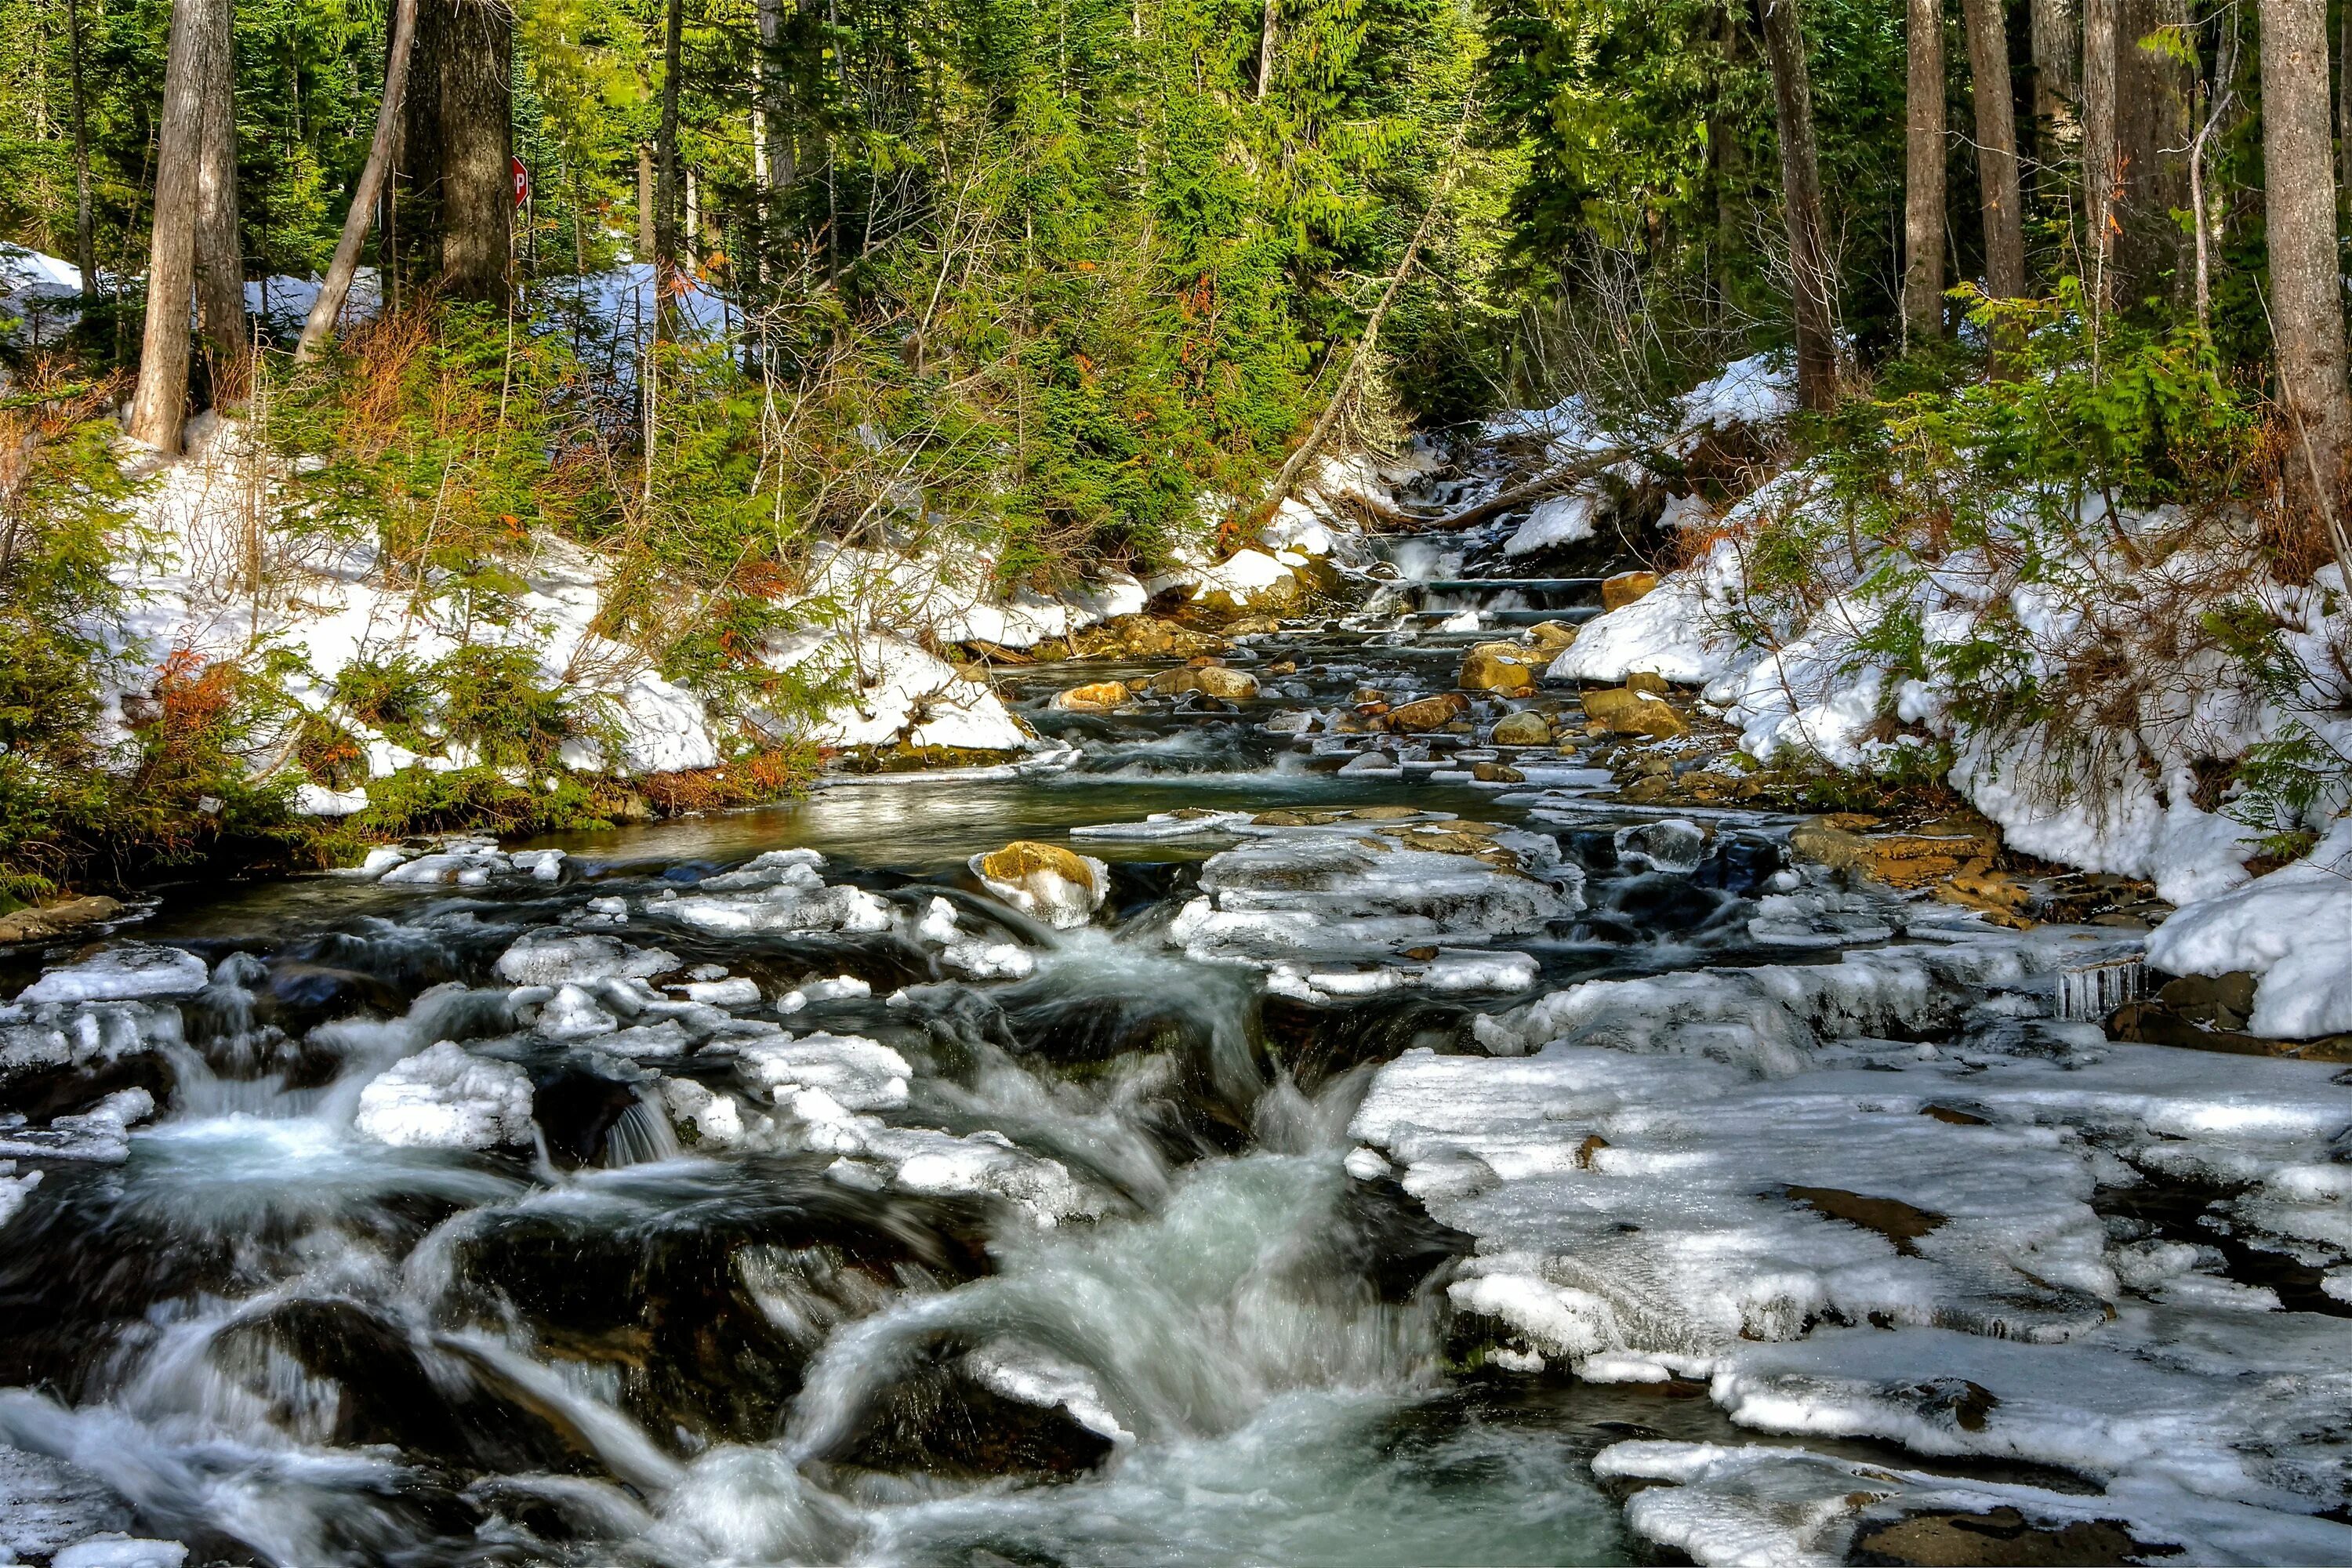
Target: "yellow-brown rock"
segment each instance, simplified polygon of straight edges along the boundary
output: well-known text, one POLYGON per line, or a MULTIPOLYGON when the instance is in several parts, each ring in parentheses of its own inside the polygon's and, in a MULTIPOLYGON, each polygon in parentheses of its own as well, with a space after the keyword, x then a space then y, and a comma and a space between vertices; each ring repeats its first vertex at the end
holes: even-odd
POLYGON ((1670 684, 1662 675, 1650 671, 1635 671, 1627 675, 1624 683, 1628 690, 1662 698, 1667 696, 1671 689, 1670 684))
POLYGON ((1227 700, 1245 700, 1257 695, 1257 681, 1249 672, 1215 666, 1197 668, 1185 667, 1164 671, 1151 679, 1150 689, 1166 696, 1195 691, 1227 700))
POLYGON ((1126 704, 1131 697, 1127 685, 1119 681, 1104 681, 1078 686, 1061 692, 1053 700, 1053 707, 1066 710, 1090 711, 1108 711, 1126 704))
POLYGON ((1384 721, 1394 730, 1404 732, 1426 732, 1444 729, 1468 709, 1467 700, 1457 692, 1447 692, 1409 702, 1392 709, 1384 721))
POLYGON ((1518 784, 1526 782, 1524 773, 1515 767, 1497 763, 1479 763, 1474 764, 1472 770, 1474 780, 1484 783, 1518 784))
POLYGON ((1465 690, 1516 690, 1531 685, 1542 673, 1546 662, 1529 649, 1514 643, 1497 641, 1476 645, 1465 654, 1457 684, 1465 690))
POLYGON ((1541 714, 1532 711, 1520 711, 1507 715, 1496 723, 1492 733, 1493 743, 1499 745, 1538 746, 1549 744, 1553 738, 1550 725, 1541 714))
POLYGON ((1086 924, 1108 890, 1108 868, 1102 863, 1062 847, 1025 840, 1013 842, 994 852, 974 857, 969 865, 990 891, 1017 910, 1064 930, 1086 924))
POLYGON ((1577 626, 1563 621, 1552 620, 1540 623, 1529 629, 1528 634, 1532 643, 1531 651, 1538 656, 1547 663, 1575 642, 1578 633, 1577 626))
POLYGON ((1583 693, 1583 709, 1590 720, 1614 732, 1642 734, 1662 739, 1676 737, 1688 732, 1688 724, 1672 706, 1654 697, 1619 687, 1583 693))
POLYGON ((1613 575, 1604 580, 1601 585, 1603 613, 1612 612, 1636 602, 1654 590, 1660 581, 1658 574, 1645 571, 1633 571, 1613 575))

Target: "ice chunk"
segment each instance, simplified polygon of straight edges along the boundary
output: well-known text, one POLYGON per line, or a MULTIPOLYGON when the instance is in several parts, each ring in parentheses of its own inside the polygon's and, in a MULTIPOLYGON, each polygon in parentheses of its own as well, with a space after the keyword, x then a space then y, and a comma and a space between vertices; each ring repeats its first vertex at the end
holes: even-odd
POLYGON ((1022 912, 1062 930, 1085 926, 1108 893, 1108 870, 1104 862, 1054 845, 1021 840, 992 853, 972 856, 969 866, 991 893, 1022 912))
POLYGON ((716 1006, 735 1006, 754 1005, 761 1000, 761 994, 756 982, 745 976, 689 982, 681 988, 690 1001, 716 1006))
POLYGON ((644 979, 672 971, 680 965, 677 956, 661 949, 640 950, 629 946, 616 938, 601 934, 570 935, 543 931, 525 936, 502 953, 494 969, 499 977, 515 985, 552 985, 615 977, 644 979))
POLYGON ((530 1142, 532 1091, 529 1079, 516 1065, 474 1057, 454 1042, 443 1040, 417 1055, 401 1060, 362 1089, 355 1126, 359 1132, 394 1145, 486 1149, 530 1142))
POLYGON ((1705 857, 1706 838, 1696 824, 1679 818, 1669 818, 1621 828, 1613 837, 1619 859, 1632 866, 1661 871, 1683 873, 1695 870, 1705 857))
POLYGON ((51 1568, 182 1568, 187 1560, 189 1548, 178 1542, 111 1534, 89 1537, 59 1550, 51 1559, 51 1568))
POLYGON ((732 932, 768 931, 877 932, 888 930, 893 922, 890 906, 879 897, 851 886, 826 886, 818 871, 823 858, 811 850, 796 849, 764 853, 740 870, 703 879, 696 894, 648 905, 646 910, 704 930, 732 932))
MULTIPOLYGON (((865 1037, 843 1037, 819 1032, 800 1038, 758 1041, 742 1047, 739 1059, 744 1078, 764 1089, 778 1104, 793 1103, 805 1090, 820 1090, 843 1112, 902 1107, 908 1100, 909 1066, 898 1053, 865 1037)), ((810 1104, 816 1114, 803 1119, 834 1121, 839 1118, 815 1102, 810 1104)))
POLYGON ((107 949, 77 963, 47 971, 16 996, 20 1005, 194 995, 209 984, 209 972, 202 958, 177 949, 144 944, 126 944, 107 949))

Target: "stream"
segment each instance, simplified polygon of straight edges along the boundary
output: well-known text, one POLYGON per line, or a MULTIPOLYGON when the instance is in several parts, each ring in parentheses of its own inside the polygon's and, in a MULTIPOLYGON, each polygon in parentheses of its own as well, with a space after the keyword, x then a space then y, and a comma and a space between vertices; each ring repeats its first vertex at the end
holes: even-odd
MULTIPOLYGON (((1774 934, 1760 900, 1790 887, 1785 817, 1614 805, 1570 691, 1545 689, 1560 743, 1499 750, 1481 738, 1510 703, 1482 700, 1450 731, 1383 737, 1282 720, 1451 689, 1469 630, 1443 630, 1480 591, 1406 584, 1385 610, 1244 638, 1227 663, 1256 673, 1255 698, 1157 697, 1115 713, 1066 712, 1050 699, 1078 681, 1148 677, 1165 666, 1036 666, 997 672, 1025 719, 1067 748, 1055 765, 843 783, 775 808, 414 859, 386 877, 167 889, 122 962, 62 964, 5 1016, 15 1215, 0 1236, 0 1416, 20 1537, 32 1494, 58 1519, 189 1543, 191 1563, 1560 1563, 1632 1561, 1633 1543, 1589 1459, 1631 1433, 1720 1439, 1734 1429, 1685 1385, 1519 1376, 1444 1289, 1471 1237, 1437 1222, 1348 1131, 1380 1065, 1412 1048, 1479 1052, 1478 1019, 1575 981, 1834 958, 1885 928, 1774 934), (1100 908, 1065 930, 988 890, 970 862, 1023 838, 1103 861, 1100 908), (1479 783, 1474 764, 1502 757, 1525 784, 1479 783)), ((1425 545, 1389 569, 1452 584, 1479 579, 1425 545)), ((38 954, 10 961, 0 994, 35 981, 38 954)))

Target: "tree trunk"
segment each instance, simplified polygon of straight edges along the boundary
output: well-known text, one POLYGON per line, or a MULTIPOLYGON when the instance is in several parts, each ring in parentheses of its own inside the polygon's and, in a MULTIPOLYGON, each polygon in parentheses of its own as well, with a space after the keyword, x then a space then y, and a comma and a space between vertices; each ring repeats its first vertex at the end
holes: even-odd
POLYGON ((1796 0, 1760 0, 1765 40, 1773 81, 1790 260, 1800 404, 1808 409, 1827 410, 1836 404, 1838 359, 1834 335, 1837 305, 1834 278, 1829 263, 1809 82, 1796 0))
POLYGON ((78 0, 68 0, 69 60, 76 200, 76 260, 85 298, 93 298, 99 293, 83 73, 83 39, 78 0))
POLYGON ((2034 57, 2034 163, 2040 170, 2033 181, 2046 196, 2063 189, 2063 177, 2082 128, 2074 124, 2074 100, 2083 89, 2075 67, 2082 50, 2082 21, 2074 11, 2078 0, 2033 0, 2028 17, 2034 57))
POLYGON ((682 45, 682 0, 667 0, 665 8, 664 69, 656 150, 655 251, 656 265, 666 271, 676 268, 679 251, 679 209, 681 184, 677 146, 682 45))
POLYGON ((2164 293, 2177 305, 2188 299, 2183 232, 2177 215, 2189 206, 2185 153, 2191 139, 2190 109, 2193 72, 2171 55, 2142 47, 2139 41, 2166 28, 2188 28, 2189 20, 2184 0, 2118 0, 2116 52, 2116 126, 2117 210, 2112 262, 2116 282, 2110 296, 2125 305, 2164 293))
POLYGON ((1906 170, 1902 305, 1906 337, 1922 343, 1942 336, 1944 315, 1942 259, 1946 217, 1946 116, 1942 5, 1939 0, 1909 0, 1907 26, 1906 170))
POLYGON ((655 199, 655 180, 652 150, 641 142, 638 147, 637 212, 636 252, 640 259, 650 259, 656 252, 655 199))
POLYGON ((323 285, 308 315, 295 352, 298 362, 311 357, 333 330, 356 272, 364 239, 385 183, 401 120, 415 33, 416 0, 397 0, 387 49, 385 83, 373 140, 323 285))
POLYGON ((2338 117, 2337 131, 2340 147, 2338 175, 2339 197, 2352 191, 2352 3, 2341 6, 2338 39, 2337 64, 2338 117))
POLYGON ((1986 250, 1988 295, 1996 299, 2017 299, 2025 294, 2025 271, 2013 97, 2002 0, 1962 0, 1970 60, 1986 250))
POLYGON ((206 79, 200 143, 194 247, 196 315, 207 360, 213 399, 216 405, 240 401, 244 395, 246 335, 241 246, 236 190, 236 155, 234 103, 234 59, 226 29, 206 55, 206 79))
POLYGON ((2289 420, 2288 489, 2335 524, 2337 517, 2347 439, 2352 437, 2352 395, 2347 395, 2343 317, 2338 274, 2325 0, 2262 0, 2259 8, 2265 211, 2279 396, 2289 420))
POLYGON ((438 268, 443 148, 442 112, 443 79, 453 25, 452 0, 418 0, 416 26, 398 145, 397 182, 393 199, 397 214, 396 236, 388 225, 387 237, 394 240, 394 254, 383 258, 387 285, 392 284, 395 263, 405 280, 419 287, 428 286, 438 268))
POLYGON ((2085 227, 2084 262, 2094 310, 2103 311, 2110 293, 2110 262, 2115 227, 2113 206, 2116 179, 2116 68, 2117 0, 2083 0, 2084 37, 2082 61, 2082 160, 2085 227))
POLYGON ((1270 87, 1278 23, 1278 0, 1264 0, 1262 27, 1256 78, 1254 96, 1258 100, 1264 100, 1270 87))
POLYGON ((227 0, 177 0, 173 12, 161 110, 146 310, 139 375, 127 429, 131 438, 173 456, 181 449, 187 392, 197 209, 208 50, 226 47, 231 9, 227 0))
POLYGON ((449 47, 444 55, 440 98, 441 145, 441 271, 444 287, 457 299, 503 303, 509 285, 513 207, 510 67, 512 16, 503 0, 458 0, 447 12, 449 47))

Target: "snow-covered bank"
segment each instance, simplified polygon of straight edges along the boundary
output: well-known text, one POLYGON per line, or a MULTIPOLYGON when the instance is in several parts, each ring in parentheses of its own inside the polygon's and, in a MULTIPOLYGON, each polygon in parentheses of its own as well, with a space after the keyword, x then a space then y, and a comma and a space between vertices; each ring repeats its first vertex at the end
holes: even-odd
MULTIPOLYGON (((1322 478, 1276 515, 1264 549, 1246 545, 1223 561, 1201 542, 1148 584, 1118 570, 1050 592, 1003 582, 988 535, 937 521, 885 532, 896 542, 818 547, 780 605, 790 626, 760 648, 759 664, 814 700, 813 708, 730 704, 663 675, 646 652, 601 635, 614 564, 591 550, 542 532, 522 541, 511 566, 520 584, 507 616, 481 618, 390 577, 372 542, 311 544, 276 552, 258 592, 244 565, 258 517, 265 542, 296 477, 257 447, 241 424, 207 415, 190 422, 187 456, 162 466, 141 491, 126 535, 148 542, 117 566, 131 605, 114 634, 127 676, 107 709, 141 702, 163 662, 269 660, 295 712, 324 716, 351 736, 364 759, 347 788, 304 784, 299 804, 317 815, 346 815, 367 807, 366 784, 413 766, 441 773, 484 762, 458 741, 430 748, 373 727, 336 697, 344 671, 399 658, 426 668, 470 646, 523 651, 540 680, 605 721, 563 746, 563 767, 634 776, 720 767, 746 741, 881 751, 1025 755, 1046 748, 979 673, 940 654, 961 646, 1023 651, 1141 613, 1153 594, 1181 594, 1225 610, 1298 602, 1327 553, 1348 551, 1358 531, 1332 498, 1387 489, 1380 469, 1360 459, 1326 463, 1322 478)), ((290 765, 291 729, 255 763, 264 774, 290 765)))
MULTIPOLYGON (((2151 881, 2164 900, 2192 908, 2247 884, 2249 862, 2289 835, 2323 836, 2346 806, 2352 735, 2352 613, 2337 567, 2323 566, 2305 584, 2282 580, 2242 536, 2253 524, 2230 516, 2190 518, 2173 507, 2110 514, 2095 489, 2077 500, 2029 493, 1981 521, 1981 543, 1861 535, 1825 465, 1806 465, 1773 477, 1727 510, 1696 558, 1641 599, 1592 620, 1548 670, 1553 679, 1613 683, 1643 671, 1701 689, 1704 705, 1740 731, 1740 748, 1759 761, 1901 773, 1939 756, 1949 784, 1998 826, 2011 848, 2071 868, 2151 881)), ((2175 972, 2268 971, 2314 942, 2252 932, 2300 900, 2323 930, 2336 917, 2324 892, 2341 878, 2315 868, 2187 926, 2151 954, 2175 972)), ((2270 984, 2258 1033, 2301 1037, 2352 1026, 2346 1001, 2296 979, 2270 984)))

